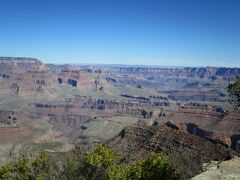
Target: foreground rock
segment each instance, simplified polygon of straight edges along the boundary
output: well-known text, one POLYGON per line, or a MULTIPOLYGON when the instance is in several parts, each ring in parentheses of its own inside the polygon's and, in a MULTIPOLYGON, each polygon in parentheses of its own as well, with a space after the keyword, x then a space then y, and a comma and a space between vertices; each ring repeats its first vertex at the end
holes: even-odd
POLYGON ((192 178, 192 180, 227 180, 235 180, 240 179, 240 157, 237 157, 237 156, 232 159, 227 161, 222 162, 222 163, 214 161, 208 164, 205 164, 206 167, 205 168, 206 171, 192 178))

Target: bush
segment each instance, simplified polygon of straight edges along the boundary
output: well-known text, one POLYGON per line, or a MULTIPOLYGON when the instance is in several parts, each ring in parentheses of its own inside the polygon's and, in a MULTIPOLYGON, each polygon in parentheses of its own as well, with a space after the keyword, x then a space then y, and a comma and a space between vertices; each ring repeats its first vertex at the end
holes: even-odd
POLYGON ((12 178, 12 173, 13 169, 12 165, 8 164, 0 168, 0 179, 7 180, 13 179, 12 178))
POLYGON ((92 166, 101 167, 107 167, 113 164, 115 164, 120 161, 120 156, 119 156, 110 149, 109 148, 105 148, 104 146, 100 144, 100 145, 96 146, 98 147, 93 151, 89 152, 87 152, 86 157, 86 163, 92 165, 92 166))
POLYGON ((101 177, 104 179, 114 180, 115 179, 121 180, 134 179, 150 180, 159 179, 179 179, 179 174, 172 162, 170 158, 166 155, 162 153, 157 153, 151 152, 145 160, 136 161, 130 164, 125 164, 121 162, 122 158, 116 154, 110 149, 106 148, 100 144, 94 151, 87 153, 85 163, 89 167, 85 169, 87 170, 91 169, 91 173, 88 173, 88 178, 93 178, 93 176, 97 177, 101 177))
POLYGON ((117 154, 110 149, 105 147, 102 145, 98 145, 95 150, 87 152, 84 156, 83 161, 76 154, 72 155, 67 158, 62 158, 62 164, 58 165, 57 161, 51 161, 47 153, 40 153, 36 158, 31 160, 24 158, 20 159, 14 163, 10 163, 0 168, 0 179, 3 180, 27 180, 32 179, 32 180, 55 179, 72 179, 70 180, 79 179, 95 179, 99 180, 103 179, 114 180, 126 180, 131 179, 138 180, 151 180, 160 179, 165 180, 177 179, 179 178, 179 174, 171 161, 169 157, 162 153, 155 153, 151 152, 146 159, 135 161, 129 164, 124 163, 122 158, 117 154))
POLYGON ((148 180, 160 179, 164 180, 165 179, 177 179, 179 178, 179 174, 178 172, 171 161, 171 160, 169 157, 162 153, 155 153, 151 152, 146 160, 143 161, 142 166, 142 175, 140 179, 150 179, 148 180))
POLYGON ((47 154, 45 153, 40 153, 39 156, 32 160, 26 158, 22 158, 13 163, 13 162, 1 167, 0 170, 0 179, 7 180, 13 179, 20 180, 39 179, 44 179, 44 177, 48 177, 49 175, 48 173, 50 168, 49 161, 48 163, 49 158, 47 154))

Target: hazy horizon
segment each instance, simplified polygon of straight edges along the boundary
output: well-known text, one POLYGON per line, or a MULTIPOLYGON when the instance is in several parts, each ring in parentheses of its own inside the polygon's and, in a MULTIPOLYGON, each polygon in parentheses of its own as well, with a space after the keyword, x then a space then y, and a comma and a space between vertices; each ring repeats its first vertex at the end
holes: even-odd
POLYGON ((35 57, 21 56, 23 57, 11 56, 0 56, 0 58, 27 58, 32 59, 39 60, 46 64, 63 65, 67 65, 67 64, 71 65, 75 65, 92 66, 117 66, 132 67, 136 66, 137 67, 158 67, 175 68, 183 68, 188 67, 193 68, 208 67, 219 68, 223 67, 230 68, 240 68, 240 67, 236 66, 211 66, 205 65, 201 66, 197 66, 185 65, 187 66, 167 65, 166 63, 166 65, 142 64, 135 64, 117 63, 96 63, 92 62, 92 63, 83 62, 79 61, 79 63, 75 63, 67 60, 66 61, 65 63, 64 61, 60 63, 56 62, 48 62, 42 59, 40 59, 35 57))

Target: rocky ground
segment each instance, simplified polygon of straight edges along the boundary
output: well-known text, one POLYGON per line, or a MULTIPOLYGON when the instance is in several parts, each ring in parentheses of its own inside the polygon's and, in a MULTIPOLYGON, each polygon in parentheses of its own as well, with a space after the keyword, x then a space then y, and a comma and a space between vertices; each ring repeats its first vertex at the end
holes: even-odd
POLYGON ((204 164, 204 172, 191 179, 194 180, 227 180, 236 180, 240 179, 240 157, 235 156, 233 159, 226 161, 223 162, 213 161, 209 163, 204 164))

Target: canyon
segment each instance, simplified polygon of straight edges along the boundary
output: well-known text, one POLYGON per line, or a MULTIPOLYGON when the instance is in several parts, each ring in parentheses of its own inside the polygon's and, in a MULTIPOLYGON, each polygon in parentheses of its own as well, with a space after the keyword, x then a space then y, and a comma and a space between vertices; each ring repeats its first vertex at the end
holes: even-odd
POLYGON ((174 163, 178 166, 184 178, 189 178, 199 174, 202 164, 214 160, 222 161, 227 160, 240 153, 240 112, 234 108, 233 99, 228 95, 227 87, 240 73, 240 68, 194 67, 166 67, 111 65, 89 65, 83 64, 76 65, 68 64, 64 65, 46 64, 37 59, 16 57, 0 57, 0 164, 4 163, 11 157, 17 156, 22 153, 27 154, 33 154, 45 150, 53 152, 65 152, 73 149, 82 141, 83 137, 88 138, 90 143, 100 142, 127 156, 130 161, 146 154, 150 151, 163 151, 173 159, 174 163))

